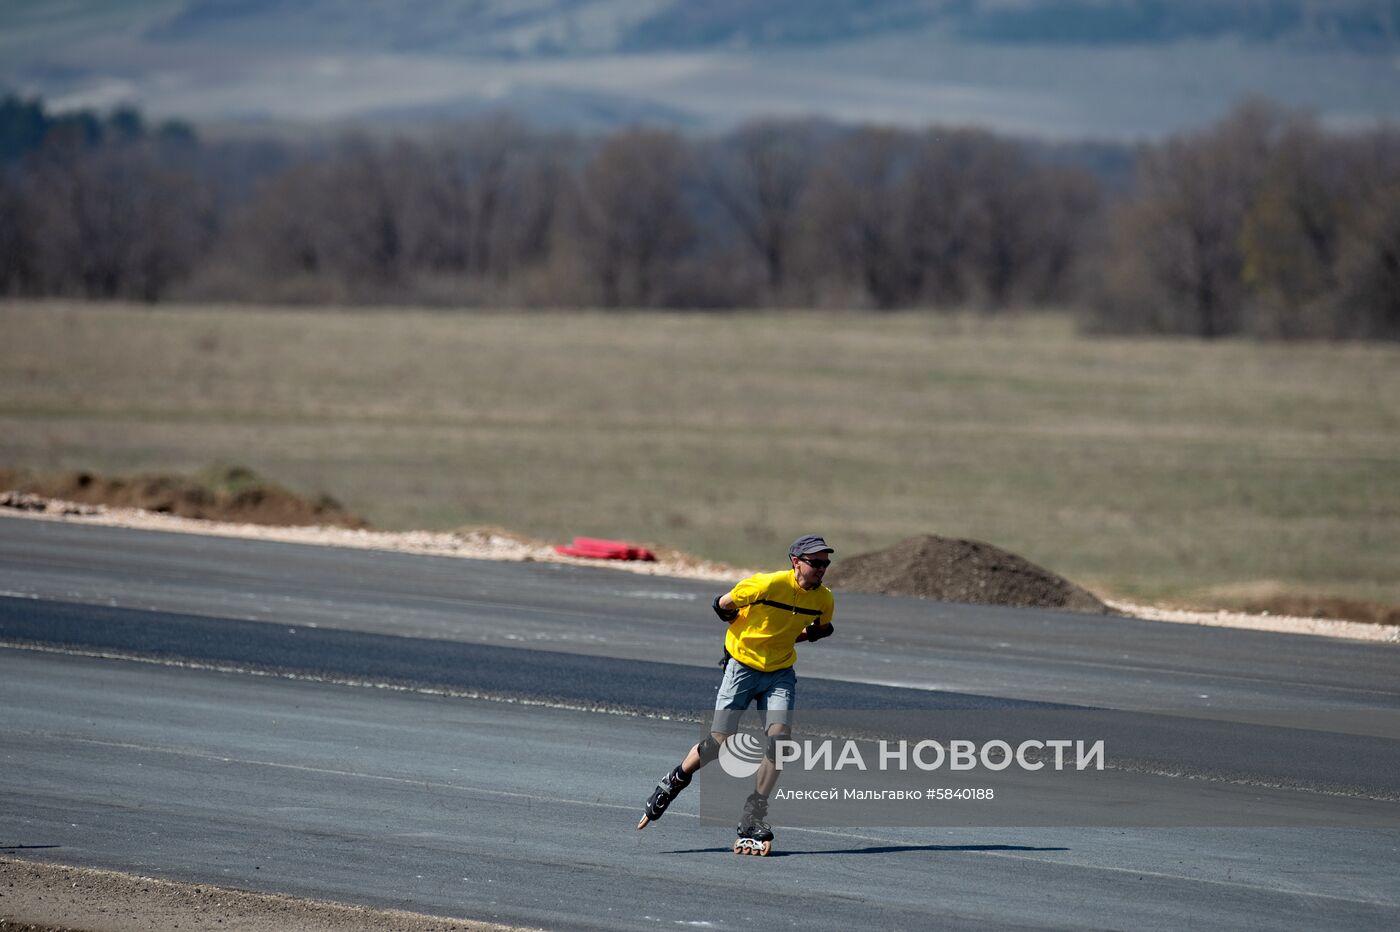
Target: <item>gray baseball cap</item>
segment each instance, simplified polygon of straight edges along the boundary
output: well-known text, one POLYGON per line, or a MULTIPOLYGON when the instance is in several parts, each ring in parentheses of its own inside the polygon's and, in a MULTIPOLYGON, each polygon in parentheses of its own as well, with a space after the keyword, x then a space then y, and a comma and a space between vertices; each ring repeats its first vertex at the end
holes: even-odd
POLYGON ((793 542, 789 552, 789 556, 800 556, 824 552, 834 552, 833 548, 826 543, 823 537, 816 535, 801 536, 793 542))

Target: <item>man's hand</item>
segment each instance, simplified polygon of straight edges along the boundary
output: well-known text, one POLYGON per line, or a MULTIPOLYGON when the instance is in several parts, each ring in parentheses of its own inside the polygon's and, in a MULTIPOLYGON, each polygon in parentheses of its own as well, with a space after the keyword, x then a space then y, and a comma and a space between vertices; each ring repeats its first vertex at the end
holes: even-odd
POLYGON ((728 593, 715 597, 712 607, 717 616, 724 622, 728 624, 734 621, 738 616, 739 612, 737 608, 732 606, 726 609, 721 602, 728 593))
POLYGON ((817 641, 834 633, 834 626, 830 623, 822 624, 818 622, 813 622, 805 627, 801 635, 798 639, 800 641, 804 640, 809 643, 817 641))

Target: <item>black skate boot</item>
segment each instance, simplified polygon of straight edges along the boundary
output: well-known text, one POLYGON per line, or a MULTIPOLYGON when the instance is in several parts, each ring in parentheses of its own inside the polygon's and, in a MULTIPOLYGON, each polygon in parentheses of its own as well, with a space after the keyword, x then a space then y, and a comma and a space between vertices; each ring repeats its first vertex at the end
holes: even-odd
POLYGON ((756 792, 747 797, 740 823, 737 827, 737 836, 733 849, 735 854, 763 856, 769 855, 774 836, 770 826, 766 821, 768 798, 756 792))
POLYGON ((647 802, 645 808, 645 814, 637 826, 640 831, 651 821, 659 820, 670 804, 691 781, 692 776, 684 772, 678 765, 660 781, 647 802))

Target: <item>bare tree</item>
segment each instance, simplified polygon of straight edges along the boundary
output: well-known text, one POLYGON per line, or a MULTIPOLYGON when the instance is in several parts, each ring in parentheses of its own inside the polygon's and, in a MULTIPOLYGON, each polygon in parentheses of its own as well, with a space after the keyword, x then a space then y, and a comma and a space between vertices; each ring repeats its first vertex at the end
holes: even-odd
POLYGON ((910 296, 910 276, 903 239, 901 200, 912 147, 908 135, 898 130, 866 127, 845 134, 829 147, 815 172, 803 205, 804 234, 814 279, 837 277, 834 284, 852 286, 879 309, 900 307, 910 296))
POLYGON ((1400 175, 1396 175, 1389 187, 1374 192, 1356 224, 1348 231, 1340 250, 1337 275, 1339 286, 1335 297, 1334 336, 1346 338, 1400 340, 1400 175))
POLYGON ((563 232, 564 247, 577 255, 598 301, 608 307, 659 305, 682 296, 672 293, 671 273, 693 236, 694 226, 681 194, 688 165, 687 152, 678 135, 663 131, 640 129, 623 132, 607 139, 575 180, 570 218, 563 232))
POLYGON ((938 305, 955 305, 964 302, 972 291, 970 261, 972 255, 977 194, 966 182, 978 155, 976 151, 985 134, 959 130, 951 131, 930 130, 921 137, 905 182, 901 201, 902 235, 908 251, 909 292, 913 297, 938 305))
POLYGON ((324 237, 325 221, 322 214, 330 185, 328 165, 321 161, 301 161, 256 186, 249 201, 234 215, 222 245, 235 271, 230 287, 238 289, 239 296, 265 300, 326 299, 337 296, 309 289, 333 271, 324 237))
POLYGON ((405 222, 410 254, 415 264, 436 271, 454 272, 472 277, 502 279, 509 274, 512 264, 512 249, 502 234, 511 205, 511 186, 517 165, 533 146, 532 138, 523 126, 506 116, 461 126, 441 135, 412 167, 400 163, 394 167, 402 175, 411 171, 414 182, 407 201, 405 222))
POLYGON ((248 289, 259 296, 279 300, 331 300, 374 301, 401 294, 409 264, 403 226, 406 179, 416 178, 414 167, 422 158, 416 146, 401 140, 386 149, 363 137, 344 140, 327 156, 302 160, 261 184, 231 226, 229 251, 252 278, 248 289))
POLYGON ((477 251, 480 270, 495 281, 504 284, 524 271, 542 266, 548 261, 557 214, 567 172, 567 163, 577 148, 573 137, 565 135, 540 136, 505 118, 488 123, 482 131, 490 134, 499 156, 481 160, 487 168, 479 173, 476 215, 481 219, 478 228, 483 241, 477 251))
POLYGON ((799 233, 799 210, 813 167, 817 129, 813 124, 772 121, 759 121, 746 124, 715 147, 713 161, 708 177, 710 190, 736 226, 740 236, 762 264, 767 301, 780 300, 787 288, 793 253, 799 233))
POLYGON ((420 158, 416 147, 403 140, 396 141, 388 151, 365 138, 353 138, 344 143, 344 150, 332 164, 328 188, 321 192, 325 199, 319 214, 325 219, 325 227, 320 234, 332 268, 350 281, 373 286, 392 286, 401 281, 407 266, 402 220, 405 176, 396 166, 420 158))
POLYGON ((173 282, 184 276, 207 247, 211 229, 211 200, 206 188, 189 175, 164 167, 153 148, 139 140, 114 143, 91 149, 59 144, 41 151, 26 185, 37 284, 44 293, 73 294, 102 298, 129 297, 152 301, 159 299, 173 282))
POLYGON ((1282 113, 1268 105, 1252 101, 1206 132, 1178 137, 1145 149, 1139 157, 1136 196, 1122 205, 1115 219, 1095 307, 1098 327, 1186 333, 1212 338, 1239 332, 1242 325, 1244 299, 1242 232, 1249 207, 1258 188, 1283 123, 1282 113))
POLYGON ((33 224, 30 207, 15 173, 0 169, 0 295, 18 295, 35 291, 35 249, 32 236, 33 224))
POLYGON ((1042 304, 1064 302, 1077 298, 1082 290, 1080 278, 1083 271, 1086 257, 1094 247, 1103 225, 1104 195, 1103 185, 1083 169, 1055 167, 1044 169, 1038 175, 1039 194, 1034 204, 1028 205, 1024 217, 1029 226, 1027 265, 1022 274, 1022 287, 1031 302, 1042 304))
POLYGON ((1022 149, 1008 140, 978 134, 970 140, 972 150, 963 181, 970 201, 965 219, 969 247, 967 259, 969 277, 976 285, 981 298, 991 309, 1001 308, 1022 295, 1021 285, 1034 261, 1031 226, 1045 212, 1044 194, 1037 175, 1022 149))
POLYGON ((1265 336, 1292 338, 1324 335, 1329 328, 1327 303, 1336 289, 1335 263, 1346 216, 1355 206, 1350 193, 1352 148, 1345 140, 1324 135, 1313 120, 1295 117, 1284 129, 1270 156, 1244 221, 1242 232, 1242 277, 1250 292, 1248 329, 1265 336))

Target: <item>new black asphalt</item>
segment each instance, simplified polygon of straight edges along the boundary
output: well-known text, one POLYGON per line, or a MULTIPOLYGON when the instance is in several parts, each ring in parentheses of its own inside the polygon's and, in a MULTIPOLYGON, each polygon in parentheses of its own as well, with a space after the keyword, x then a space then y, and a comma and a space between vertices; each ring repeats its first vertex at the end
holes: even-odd
POLYGON ((695 820, 699 796, 684 796, 662 822, 639 833, 632 828, 645 790, 697 734, 696 723, 660 718, 705 708, 717 682, 718 623, 705 614, 720 585, 596 570, 444 559, 0 519, 0 658, 0 851, 188 879, 456 915, 559 927, 654 928, 658 925, 852 927, 1117 927, 1374 928, 1400 924, 1400 833, 1394 827, 1396 713, 1400 706, 1400 650, 1391 645, 838 595, 838 636, 802 652, 799 694, 807 708, 923 710, 953 715, 1099 709, 1140 713, 1161 753, 1144 780, 1272 806, 1292 799, 1308 815, 1274 828, 916 828, 780 830, 779 856, 764 861, 728 855, 728 830, 695 820))

